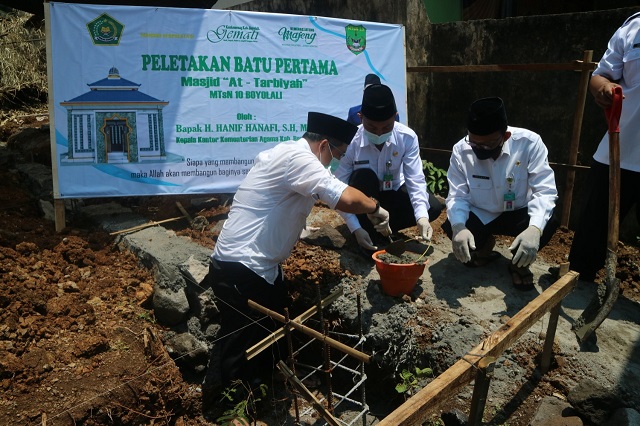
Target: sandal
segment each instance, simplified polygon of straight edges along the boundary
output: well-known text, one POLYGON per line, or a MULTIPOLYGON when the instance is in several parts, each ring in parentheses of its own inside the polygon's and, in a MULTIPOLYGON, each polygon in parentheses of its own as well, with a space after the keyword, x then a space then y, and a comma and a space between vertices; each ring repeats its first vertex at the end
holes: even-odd
POLYGON ((488 255, 481 256, 476 252, 471 253, 471 260, 463 265, 470 268, 481 267, 493 262, 502 256, 499 252, 495 251, 491 251, 488 255))
POLYGON ((508 267, 509 272, 511 275, 513 287, 517 289, 523 291, 528 291, 534 289, 533 277, 532 273, 528 267, 518 267, 510 263, 508 267))

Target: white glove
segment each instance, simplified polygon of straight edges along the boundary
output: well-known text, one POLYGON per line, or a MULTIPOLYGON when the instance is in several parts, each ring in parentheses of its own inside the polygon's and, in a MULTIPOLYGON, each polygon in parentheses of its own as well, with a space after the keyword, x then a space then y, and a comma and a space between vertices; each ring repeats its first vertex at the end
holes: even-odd
POLYGON ((367 250, 377 250, 377 246, 374 246, 369 235, 367 231, 362 228, 357 228, 353 233, 357 241, 360 246, 367 250))
POLYGON ((541 230, 535 226, 531 225, 527 228, 516 237, 508 250, 513 251, 517 249, 511 263, 519 267, 528 267, 536 258, 539 247, 541 234, 541 230))
POLYGON ((453 234, 452 237, 452 243, 454 255, 460 262, 465 263, 469 262, 471 259, 471 251, 476 249, 474 236, 465 226, 463 223, 452 225, 453 234))
POLYGON ((391 229, 389 225, 389 214, 386 210, 381 207, 379 207, 376 213, 367 214, 367 216, 371 222, 374 226, 375 230, 380 233, 384 236, 388 236, 392 233, 391 229))
POLYGON ((429 222, 429 219, 426 217, 422 217, 417 220, 417 225, 418 231, 423 240, 427 242, 431 241, 431 238, 433 233, 433 229, 429 222))

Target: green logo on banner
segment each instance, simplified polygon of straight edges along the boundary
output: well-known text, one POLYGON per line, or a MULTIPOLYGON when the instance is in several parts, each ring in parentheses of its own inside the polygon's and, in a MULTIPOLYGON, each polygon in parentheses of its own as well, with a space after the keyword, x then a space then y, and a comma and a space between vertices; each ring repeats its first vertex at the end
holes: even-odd
POLYGON ((94 44, 97 45, 119 45, 120 40, 125 26, 105 13, 104 13, 97 18, 91 21, 86 25, 94 44))
POLYGON ((366 46, 366 29, 363 25, 356 26, 351 24, 345 27, 346 37, 346 44, 348 49, 356 55, 360 54, 365 50, 366 46))

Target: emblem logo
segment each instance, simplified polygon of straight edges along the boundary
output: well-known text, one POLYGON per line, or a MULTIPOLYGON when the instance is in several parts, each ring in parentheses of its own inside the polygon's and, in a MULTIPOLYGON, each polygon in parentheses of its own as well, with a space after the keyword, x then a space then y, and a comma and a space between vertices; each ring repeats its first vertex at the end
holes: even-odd
POLYGON ((345 27, 346 39, 346 44, 348 49, 353 53, 357 55, 363 52, 366 48, 366 28, 361 25, 357 26, 350 24, 345 27))
POLYGON ((104 13, 87 24, 87 28, 94 44, 95 45, 119 45, 122 36, 124 25, 119 22, 105 13, 104 13))

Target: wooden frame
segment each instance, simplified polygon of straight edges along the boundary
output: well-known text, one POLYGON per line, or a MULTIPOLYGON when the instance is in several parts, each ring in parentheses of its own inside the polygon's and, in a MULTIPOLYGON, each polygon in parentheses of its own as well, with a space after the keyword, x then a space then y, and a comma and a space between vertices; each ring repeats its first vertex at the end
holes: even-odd
MULTIPOLYGON (((512 318, 466 354, 457 362, 380 422, 378 426, 392 426, 420 424, 429 412, 443 403, 452 396, 458 393, 461 388, 476 379, 476 371, 484 371, 492 359, 496 359, 542 317, 548 312, 552 312, 548 328, 544 347, 542 365, 548 368, 552 351, 547 349, 553 344, 558 316, 560 309, 560 304, 564 297, 572 291, 577 283, 579 274, 570 270, 535 299, 528 304, 512 318)), ((479 401, 475 409, 476 413, 482 413, 484 409, 484 401, 479 401)))

